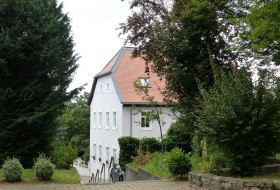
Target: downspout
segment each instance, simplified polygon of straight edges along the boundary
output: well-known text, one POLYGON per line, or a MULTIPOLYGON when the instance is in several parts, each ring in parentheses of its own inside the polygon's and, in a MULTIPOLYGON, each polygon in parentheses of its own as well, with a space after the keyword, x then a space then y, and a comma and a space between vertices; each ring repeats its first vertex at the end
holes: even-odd
POLYGON ((132 113, 133 107, 131 107, 130 114, 130 134, 131 138, 133 133, 132 132, 132 131, 133 117, 132 119, 133 114, 132 113))

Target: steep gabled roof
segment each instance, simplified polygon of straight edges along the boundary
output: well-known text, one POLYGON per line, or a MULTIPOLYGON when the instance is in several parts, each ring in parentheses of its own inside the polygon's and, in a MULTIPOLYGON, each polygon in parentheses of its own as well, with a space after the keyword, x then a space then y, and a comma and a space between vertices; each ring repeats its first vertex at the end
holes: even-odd
POLYGON ((146 68, 145 61, 140 58, 132 58, 133 48, 123 47, 119 51, 108 63, 94 78, 94 80, 91 91, 88 104, 90 104, 94 95, 96 85, 98 78, 102 77, 102 76, 110 74, 112 77, 115 88, 121 103, 124 104, 145 104, 149 103, 142 98, 137 92, 134 86, 135 81, 139 80, 139 78, 148 78, 150 85, 149 90, 149 94, 154 97, 154 100, 158 102, 163 102, 163 96, 160 90, 165 88, 165 80, 160 78, 154 73, 149 72, 149 75, 145 72, 146 68))

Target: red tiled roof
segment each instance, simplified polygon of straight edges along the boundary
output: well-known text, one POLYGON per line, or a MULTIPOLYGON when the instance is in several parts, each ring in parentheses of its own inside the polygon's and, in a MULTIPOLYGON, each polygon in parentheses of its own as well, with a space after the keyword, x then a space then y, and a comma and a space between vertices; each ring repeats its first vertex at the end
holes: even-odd
POLYGON ((164 102, 163 101, 163 96, 160 90, 165 88, 165 79, 161 79, 154 73, 150 72, 149 75, 145 72, 146 67, 144 59, 139 58, 132 58, 133 48, 123 47, 111 60, 95 77, 90 96, 89 101, 89 105, 93 97, 96 84, 98 78, 104 76, 102 75, 110 74, 113 76, 114 84, 117 92, 119 96, 120 100, 123 104, 145 104, 150 102, 143 100, 143 95, 139 95, 139 94, 135 88, 134 83, 141 78, 149 78, 150 86, 148 91, 150 96, 154 97, 154 100, 160 103, 164 102))
POLYGON ((100 76, 110 73, 118 57, 119 51, 107 64, 96 76, 100 76))
POLYGON ((124 53, 123 57, 118 67, 114 73, 118 84, 118 86, 125 102, 148 102, 144 100, 143 99, 143 95, 141 96, 137 92, 134 85, 135 81, 139 80, 139 78, 148 77, 150 82, 150 88, 148 88, 149 95, 154 97, 154 100, 158 102, 162 102, 163 100, 163 96, 160 92, 158 88, 163 89, 165 86, 165 80, 160 80, 160 79, 156 74, 152 73, 149 74, 149 77, 145 71, 145 62, 144 60, 140 58, 136 58, 132 59, 132 50, 126 50, 124 53))

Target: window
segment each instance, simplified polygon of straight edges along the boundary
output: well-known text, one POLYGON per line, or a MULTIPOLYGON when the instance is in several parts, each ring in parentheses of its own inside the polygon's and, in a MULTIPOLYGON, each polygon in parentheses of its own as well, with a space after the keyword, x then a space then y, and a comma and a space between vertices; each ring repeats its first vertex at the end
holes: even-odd
POLYGON ((103 88, 101 83, 100 85, 100 93, 104 92, 103 91, 103 88))
POLYGON ((116 129, 117 127, 117 115, 115 111, 113 113, 113 127, 111 128, 116 129))
POLYGON ((107 83, 107 92, 109 92, 110 88, 110 83, 107 83))
POLYGON ((93 157, 92 155, 93 160, 96 160, 96 144, 93 144, 93 157))
POLYGON ((93 127, 96 128, 97 124, 97 113, 95 112, 93 112, 93 127))
POLYGON ((113 153, 114 161, 116 162, 117 157, 117 153, 115 148, 113 148, 113 153))
POLYGON ((139 78, 140 83, 141 87, 150 87, 150 83, 148 78, 139 78))
POLYGON ((149 128, 150 126, 150 122, 149 113, 147 112, 141 112, 141 127, 144 128, 149 128))
POLYGON ((99 159, 98 159, 100 163, 102 160, 102 145, 99 145, 99 159))
POLYGON ((99 112, 99 128, 103 127, 102 126, 102 112, 99 112))
POLYGON ((106 112, 106 127, 105 125, 106 129, 109 129, 110 123, 110 113, 108 112, 106 112))
POLYGON ((109 147, 106 147, 106 164, 109 164, 109 160, 110 162, 109 157, 109 147))

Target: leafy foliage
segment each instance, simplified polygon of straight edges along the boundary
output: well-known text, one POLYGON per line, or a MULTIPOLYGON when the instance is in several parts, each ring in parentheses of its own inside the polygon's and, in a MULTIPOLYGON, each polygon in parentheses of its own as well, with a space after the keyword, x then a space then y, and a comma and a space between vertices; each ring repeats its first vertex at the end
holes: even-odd
POLYGON ((0 36, 0 126, 0 159, 1 161, 8 156, 15 156, 21 158, 23 165, 32 166, 32 159, 37 156, 38 152, 49 152, 50 148, 49 146, 54 129, 53 121, 57 116, 65 101, 69 100, 77 91, 76 89, 68 93, 66 91, 69 85, 72 80, 72 76, 78 66, 76 63, 77 57, 74 53, 73 49, 74 45, 71 33, 70 21, 67 15, 62 12, 62 4, 58 5, 56 0, 47 0, 43 1, 39 0, 0 0, 0 21, 1 25, 0 36))
POLYGON ((135 159, 136 159, 137 164, 141 166, 142 165, 148 164, 147 163, 148 161, 147 156, 147 152, 144 151, 140 142, 139 148, 137 150, 137 155, 135 159))
MULTIPOLYGON (((90 110, 87 104, 87 100, 89 95, 86 91, 84 94, 77 96, 67 103, 66 107, 62 114, 58 117, 56 121, 57 129, 56 141, 61 141, 58 143, 53 143, 53 151, 59 153, 61 148, 60 144, 64 144, 66 146, 63 151, 68 151, 67 156, 65 154, 67 160, 75 155, 81 157, 89 151, 89 138, 90 116, 90 110), (78 155, 74 152, 77 151, 78 155), (73 151, 70 151, 72 147, 73 151)), ((65 162, 62 159, 61 162, 65 162)), ((69 163, 70 160, 66 162, 69 163)), ((72 163, 73 159, 71 162, 72 163)))
POLYGON ((147 153, 147 163, 144 165, 139 165, 135 158, 132 163, 127 164, 127 166, 132 168, 137 169, 140 167, 149 172, 157 176, 164 178, 168 178, 172 177, 172 175, 169 170, 168 167, 167 163, 166 158, 169 153, 167 152, 166 151, 163 155, 162 152, 155 152, 153 153, 147 153))
POLYGON ((137 149, 139 146, 139 139, 133 137, 127 136, 123 137, 120 137, 118 140, 120 148, 119 159, 119 163, 122 168, 125 168, 125 165, 133 161, 133 158, 137 156, 137 149))
POLYGON ((36 158, 34 165, 34 169, 36 176, 39 180, 46 181, 51 180, 52 175, 54 174, 55 166, 44 154, 40 154, 38 158, 36 158))
POLYGON ((60 141, 55 141, 53 144, 54 149, 52 150, 51 155, 51 159, 57 168, 62 169, 69 169, 70 167, 70 166, 77 157, 78 156, 77 149, 69 144, 66 144, 60 141))
POLYGON ((2 165, 3 174, 6 180, 6 181, 11 182, 20 181, 22 176, 23 168, 21 164, 17 158, 11 158, 13 159, 7 158, 4 162, 3 167, 2 165))
MULTIPOLYGON (((250 29, 247 34, 247 38, 251 43, 254 51, 263 55, 269 56, 273 56, 273 60, 278 66, 280 63, 280 35, 279 37, 280 29, 279 24, 280 16, 279 9, 280 5, 280 1, 278 0, 263 1, 259 0, 254 0, 252 4, 253 5, 250 11, 251 13, 244 19, 246 24, 250 25, 250 29)), ((267 61, 271 62, 271 58, 267 61)))
POLYGON ((149 151, 149 153, 153 153, 161 150, 161 143, 155 138, 146 138, 140 139, 128 136, 126 136, 118 139, 120 148, 120 152, 119 161, 120 166, 124 168, 126 164, 127 164, 133 161, 133 159, 139 154, 137 153, 142 154, 139 156, 144 157, 149 151))
POLYGON ((167 80, 167 90, 165 91, 166 99, 170 101, 177 100, 179 111, 183 114, 182 116, 193 122, 193 112, 195 108, 196 100, 199 95, 199 84, 206 88, 212 87, 214 81, 211 63, 213 62, 220 66, 230 70, 232 57, 227 44, 221 34, 222 32, 226 33, 228 29, 229 21, 228 17, 233 17, 235 11, 230 11, 230 6, 232 1, 226 0, 203 0, 183 1, 181 0, 167 1, 133 0, 130 7, 133 11, 132 16, 128 17, 127 22, 120 24, 121 34, 126 34, 126 42, 137 47, 134 52, 134 56, 141 56, 147 63, 147 72, 154 72, 167 80), (149 64, 153 61, 153 65, 149 64))
POLYGON ((140 140, 140 144, 141 144, 144 151, 147 152, 153 153, 159 151, 161 151, 161 145, 160 141, 155 138, 144 138, 140 140))
POLYGON ((264 164, 268 156, 272 156, 279 145, 279 127, 280 91, 278 79, 273 77, 264 71, 260 71, 261 75, 256 84, 253 84, 251 74, 244 69, 235 70, 234 74, 216 73, 216 82, 213 89, 208 92, 202 90, 203 97, 202 108, 199 112, 197 124, 202 135, 207 139, 215 143, 228 155, 232 172, 239 175, 248 175, 252 173, 256 167, 264 164))
POLYGON ((175 149, 171 150, 167 157, 167 162, 169 170, 172 174, 172 175, 177 176, 181 176, 181 177, 187 174, 191 171, 191 162, 189 156, 190 155, 186 155, 183 150, 178 148, 173 148, 175 149))
POLYGON ((184 123, 181 122, 181 120, 177 120, 176 123, 173 123, 168 130, 167 133, 165 140, 166 148, 167 151, 171 151, 174 147, 180 148, 186 153, 190 152, 192 149, 192 138, 190 132, 188 131, 188 127, 184 126, 184 123))

